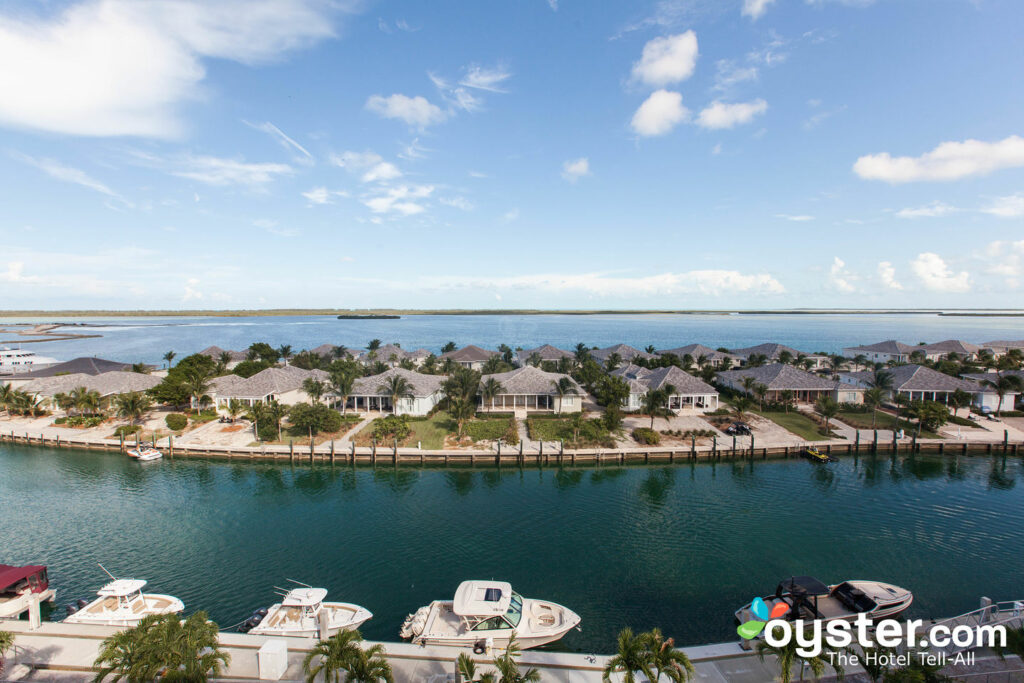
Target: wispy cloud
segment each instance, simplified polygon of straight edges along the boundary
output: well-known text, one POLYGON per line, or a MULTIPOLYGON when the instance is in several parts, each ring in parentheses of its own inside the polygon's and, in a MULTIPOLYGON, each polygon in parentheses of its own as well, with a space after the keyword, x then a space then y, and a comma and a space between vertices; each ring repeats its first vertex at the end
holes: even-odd
POLYGON ((987 206, 982 209, 982 212, 1002 218, 1015 218, 1024 216, 1024 192, 1012 195, 994 198, 987 206))
POLYGON ((853 167, 854 172, 863 179, 878 180, 895 184, 919 181, 951 181, 973 176, 987 175, 998 170, 1024 166, 1024 138, 1015 135, 996 142, 988 142, 970 139, 960 142, 943 142, 931 151, 916 157, 892 157, 888 152, 859 157, 853 167))
POLYGON ((385 188, 369 194, 362 198, 361 202, 375 214, 390 214, 400 216, 411 216, 425 212, 427 207, 423 200, 431 196, 435 188, 430 185, 401 185, 401 186, 385 188))
POLYGON ((733 103, 727 103, 716 100, 700 112, 696 124, 709 129, 726 129, 751 122, 757 116, 764 113, 768 107, 767 103, 762 99, 757 99, 749 102, 733 103))
POLYGON ((198 181, 209 185, 222 186, 236 185, 257 188, 270 183, 280 176, 289 175, 294 171, 288 164, 270 163, 250 163, 238 160, 208 156, 189 156, 182 160, 178 169, 172 171, 173 175, 198 181))
POLYGON ((805 222, 812 221, 816 218, 812 215, 800 214, 776 214, 775 217, 781 219, 796 222, 805 222))
POLYGON ((14 151, 11 156, 17 160, 35 167, 57 180, 78 185, 112 198, 127 206, 132 206, 131 202, 102 182, 94 178, 84 171, 52 159, 44 158, 37 158, 14 151))
POLYGON ((399 120, 415 128, 424 129, 442 122, 446 120, 447 114, 438 106, 430 102, 424 96, 416 96, 410 97, 399 93, 388 96, 373 95, 366 102, 367 109, 385 118, 399 120))
POLYGON ((940 201, 935 201, 928 205, 919 207, 907 208, 902 209, 896 212, 896 217, 907 219, 925 218, 944 217, 960 210, 955 207, 940 201))
POLYGON ((304 147, 289 136, 271 122, 253 123, 246 121, 242 121, 247 125, 255 129, 268 134, 278 141, 280 145, 293 154, 293 160, 299 163, 314 163, 314 156, 304 147))

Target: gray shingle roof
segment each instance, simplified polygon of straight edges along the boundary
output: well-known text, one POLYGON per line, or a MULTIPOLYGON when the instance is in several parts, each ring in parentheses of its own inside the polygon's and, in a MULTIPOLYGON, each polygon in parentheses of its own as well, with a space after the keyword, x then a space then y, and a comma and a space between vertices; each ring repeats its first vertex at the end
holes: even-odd
POLYGON ((640 380, 651 388, 657 390, 661 389, 668 385, 672 385, 674 389, 673 395, 701 395, 718 394, 717 390, 700 379, 674 366, 669 366, 664 368, 659 368, 652 371, 645 377, 640 380))
POLYGON ((52 377, 59 375, 80 373, 90 375, 97 375, 101 373, 115 371, 130 371, 133 364, 107 360, 95 357, 80 357, 41 369, 19 374, 17 379, 52 377))
POLYGON ((873 344, 849 347, 848 350, 856 352, 870 352, 908 355, 921 347, 912 346, 895 340, 889 340, 873 344))
POLYGON ((219 361, 220 357, 223 353, 227 353, 230 355, 231 361, 244 361, 247 357, 247 351, 241 351, 227 350, 215 345, 213 345, 197 353, 201 355, 207 356, 215 360, 219 361))
POLYGON ((380 396, 386 393, 383 388, 392 377, 397 376, 404 378, 412 388, 412 392, 415 397, 427 397, 439 391, 444 380, 445 376, 430 375, 407 370, 400 368, 391 368, 385 372, 370 376, 358 378, 353 382, 352 396, 380 396))
POLYGON ((303 381, 307 378, 312 377, 325 382, 328 378, 328 374, 320 370, 307 371, 293 366, 267 368, 246 379, 241 382, 225 387, 225 391, 217 393, 220 397, 229 398, 252 399, 262 399, 271 394, 277 395, 301 388, 303 381))
POLYGON ((916 347, 915 350, 921 350, 929 354, 940 353, 944 354, 953 353, 960 355, 976 354, 982 347, 970 343, 959 340, 945 340, 923 346, 916 347))
POLYGON ((792 347, 775 343, 765 343, 754 346, 730 350, 731 354, 743 358, 747 358, 752 355, 756 354, 763 355, 771 359, 777 359, 783 351, 788 351, 794 358, 804 353, 792 347))
POLYGON ((1009 349, 1015 348, 1020 349, 1024 349, 1024 340, 1000 340, 996 341, 984 342, 981 346, 985 348, 990 348, 997 351, 1004 352, 1009 349))
POLYGON ((572 378, 564 374, 546 372, 532 366, 526 366, 509 372, 487 375, 484 379, 493 378, 501 383, 503 390, 500 394, 537 395, 557 395, 552 384, 568 377, 579 395, 584 395, 584 391, 572 378))
POLYGON ((652 370, 631 363, 612 370, 609 374, 629 380, 641 380, 651 374, 652 370))
MULTIPOLYGON (((894 390, 899 392, 910 391, 925 391, 952 392, 958 389, 976 394, 979 390, 978 385, 973 382, 948 375, 923 366, 912 364, 894 366, 885 370, 892 376, 894 390)), ((863 371, 842 373, 845 376, 852 377, 868 384, 873 378, 873 373, 863 371)))
POLYGON ((834 389, 837 384, 835 380, 823 378, 790 365, 777 363, 754 368, 746 368, 721 372, 716 374, 721 382, 731 382, 739 385, 745 377, 753 377, 757 383, 766 385, 770 390, 827 390, 834 389))
POLYGON ((161 378, 146 374, 122 371, 113 371, 94 375, 79 373, 39 379, 29 383, 23 388, 27 393, 45 396, 52 396, 61 392, 66 393, 78 387, 84 387, 88 390, 97 392, 102 396, 106 396, 145 391, 161 383, 161 378))
POLYGON ((681 358, 686 355, 690 355, 695 360, 700 356, 704 356, 710 360, 715 360, 731 356, 733 354, 727 354, 698 343, 695 343, 671 349, 660 350, 656 353, 659 355, 673 354, 681 358))
POLYGON ((593 358, 601 362, 605 361, 614 353, 618 354, 622 360, 628 362, 638 357, 647 360, 651 360, 656 358, 655 354, 650 354, 625 344, 618 344, 601 349, 591 351, 590 354, 593 358))
POLYGON ((450 358, 457 362, 484 362, 493 356, 499 355, 497 351, 487 350, 474 345, 468 345, 460 349, 442 354, 441 358, 450 358))
POLYGON ((539 354, 542 361, 557 361, 563 358, 573 359, 575 357, 573 353, 560 349, 549 344, 545 344, 532 349, 524 349, 516 353, 518 361, 521 365, 525 365, 530 357, 535 353, 539 354))

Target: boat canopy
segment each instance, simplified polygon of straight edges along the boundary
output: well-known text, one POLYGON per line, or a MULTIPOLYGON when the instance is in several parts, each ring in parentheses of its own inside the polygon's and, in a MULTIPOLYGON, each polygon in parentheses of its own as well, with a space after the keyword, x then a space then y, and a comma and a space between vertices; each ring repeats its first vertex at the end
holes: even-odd
POLYGON ((0 564, 0 591, 5 591, 11 588, 17 588, 19 583, 26 582, 29 578, 34 576, 38 577, 36 586, 32 586, 32 592, 40 592, 46 589, 48 582, 46 576, 46 566, 40 565, 15 566, 0 564))
POLYGON ((502 615, 508 611, 512 598, 512 588, 508 582, 474 580, 462 582, 457 589, 453 603, 453 611, 456 615, 465 617, 476 616, 495 616, 502 615))
POLYGON ((117 579, 102 587, 97 593, 100 596, 126 597, 140 591, 148 583, 144 580, 130 579, 117 579))
POLYGON ((775 595, 780 596, 785 593, 811 595, 823 595, 828 594, 829 590, 828 586, 814 577, 808 576, 794 576, 779 583, 775 595))
POLYGON ((322 588, 316 588, 308 587, 290 590, 283 599, 282 606, 312 607, 318 605, 323 602, 327 594, 327 590, 322 588))

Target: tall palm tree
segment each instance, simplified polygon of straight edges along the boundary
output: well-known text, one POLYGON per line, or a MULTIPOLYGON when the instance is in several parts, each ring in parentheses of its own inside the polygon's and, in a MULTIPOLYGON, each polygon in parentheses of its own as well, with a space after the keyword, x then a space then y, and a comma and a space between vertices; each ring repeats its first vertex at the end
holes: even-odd
POLYGON ((382 345, 382 341, 379 339, 372 339, 368 344, 366 348, 369 352, 374 352, 380 349, 382 345))
POLYGON ((879 387, 872 387, 864 391, 864 403, 872 409, 872 422, 871 429, 874 430, 876 425, 877 410, 884 400, 884 391, 879 387))
MULTIPOLYGON (((8 384, 2 384, 0 387, 0 408, 9 412, 14 400, 15 390, 8 384)), ((55 401, 58 396, 67 396, 63 393, 55 395, 55 401)))
POLYGON ((642 673, 647 681, 657 681, 646 640, 643 634, 634 635, 633 630, 627 627, 620 632, 618 637, 616 654, 607 661, 602 677, 603 681, 607 682, 611 680, 612 674, 622 672, 622 683, 636 683, 636 673, 642 673))
POLYGON ((228 365, 232 362, 232 357, 231 353, 227 351, 224 351, 219 354, 218 359, 218 363, 219 371, 222 372, 226 370, 228 365))
POLYGON ((337 345, 332 349, 331 354, 335 360, 339 360, 343 358, 348 354, 348 350, 346 346, 342 345, 337 345))
POLYGON ((560 377, 557 381, 552 380, 551 384, 558 400, 558 408, 557 413, 561 414, 562 403, 564 398, 569 395, 577 395, 578 391, 574 382, 568 377, 560 377))
POLYGON ((778 393, 778 401, 783 405, 784 412, 788 413, 788 411, 795 401, 795 393, 791 390, 784 390, 778 393))
POLYGON ((360 649, 358 643, 362 641, 362 634, 357 630, 342 630, 325 640, 319 640, 313 648, 308 652, 303 661, 303 669, 308 683, 313 683, 318 675, 322 674, 325 682, 332 683, 339 683, 341 679, 341 674, 346 671, 346 667, 353 657, 355 651, 360 649))
POLYGON ((172 350, 170 350, 163 355, 163 359, 167 364, 167 368, 170 369, 172 361, 176 357, 176 353, 172 350))
POLYGON ((101 402, 101 398, 98 392, 94 390, 90 390, 83 386, 71 389, 70 396, 76 410, 80 414, 85 414, 87 410, 90 413, 98 411, 101 402))
POLYGON ((287 366, 289 358, 293 356, 293 350, 291 345, 283 344, 277 350, 277 352, 280 357, 285 363, 287 366))
MULTIPOLYGON (((53 401, 55 405, 66 413, 69 413, 74 407, 74 402, 71 396, 63 392, 58 392, 53 397, 53 401)), ((0 387, 0 407, 5 405, 2 395, 4 387, 0 387)))
POLYGON ((785 350, 783 350, 779 353, 778 360, 779 363, 788 365, 792 362, 794 358, 792 352, 785 350))
POLYGON ((839 413, 839 407, 837 402, 830 396, 826 394, 822 394, 818 398, 815 404, 815 411, 825 418, 826 423, 825 428, 825 433, 827 436, 830 432, 830 421, 839 413))
POLYGON ((115 405, 118 416, 128 419, 133 425, 142 419, 143 415, 148 411, 152 404, 151 399, 146 395, 140 392, 131 392, 116 396, 115 401, 115 405))
POLYGON ((197 366, 188 369, 184 375, 182 382, 191 399, 194 403, 193 407, 201 410, 204 398, 206 398, 210 388, 210 375, 204 370, 197 366))
POLYGON ((327 389, 327 384, 323 381, 319 380, 314 377, 308 377, 303 380, 302 387, 304 392, 312 399, 313 403, 318 404, 327 389))
POLYGON ((661 681, 662 677, 674 683, 683 683, 696 676, 695 669, 687 654, 674 648, 674 638, 664 639, 658 627, 643 635, 650 655, 651 664, 656 675, 653 681, 661 681))
MULTIPOLYGON (((830 663, 828 654, 838 651, 826 643, 822 643, 822 651, 819 655, 812 657, 801 656, 798 651, 801 647, 796 637, 791 637, 785 646, 771 646, 765 641, 759 641, 756 648, 759 659, 763 662, 767 655, 774 655, 777 659, 780 670, 779 677, 780 683, 792 683, 793 666, 799 664, 799 681, 803 681, 805 669, 810 668, 815 678, 820 678, 826 669, 826 664, 830 663)), ((834 655, 831 659, 837 675, 841 678, 844 674, 844 670, 834 655)))
POLYGON ((412 385, 406 378, 394 373, 378 390, 391 399, 393 414, 397 414, 397 406, 399 401, 404 398, 414 398, 412 385))
POLYGON ((227 405, 227 411, 230 417, 234 419, 243 412, 245 411, 245 405, 240 400, 232 398, 229 401, 227 405))
POLYGON ((339 368, 330 372, 329 377, 329 387, 332 392, 339 397, 342 405, 342 414, 344 414, 346 409, 347 401, 353 389, 355 377, 354 373, 346 368, 339 368))
POLYGON ((609 372, 613 371, 619 367, 622 363, 622 358, 620 354, 613 352, 608 357, 605 362, 605 370, 609 372))
POLYGON ((741 378, 741 383, 745 392, 752 397, 754 394, 754 388, 757 384, 757 380, 752 376, 746 376, 741 378))
POLYGON ((461 438, 465 423, 475 415, 476 409, 476 399, 481 377, 478 372, 465 368, 455 367, 441 386, 448 404, 448 411, 457 422, 457 436, 461 438))
POLYGON ((500 382, 492 376, 483 381, 480 387, 481 397, 483 405, 489 404, 493 408, 493 402, 496 397, 503 393, 504 389, 500 382))
POLYGON ((759 410, 763 410, 763 405, 766 399, 769 390, 768 386, 762 383, 758 383, 751 387, 758 400, 759 410))
POLYGON ((500 356, 496 355, 488 358, 485 362, 482 368, 482 374, 494 374, 501 371, 503 368, 503 362, 500 356))
POLYGON ((527 364, 537 368, 541 365, 542 359, 541 355, 537 352, 532 352, 527 359, 527 364))
POLYGON ((109 637, 102 642, 99 655, 93 665, 98 669, 93 681, 99 683, 110 677, 115 681, 124 680, 131 681, 154 680, 161 677, 175 677, 181 680, 203 682, 210 677, 219 678, 230 661, 230 654, 221 649, 218 640, 218 625, 208 620, 206 612, 200 611, 183 620, 177 614, 151 615, 143 618, 137 626, 109 637))
POLYGON ((583 343, 577 343, 574 349, 574 356, 577 364, 582 365, 590 356, 590 349, 583 343))
POLYGON ((2 673, 4 668, 4 657, 7 651, 13 648, 14 644, 14 634, 6 631, 0 631, 0 673, 2 673))
POLYGON ((492 673, 483 674, 477 679, 476 665, 472 657, 465 653, 460 653, 456 661, 456 667, 459 675, 465 683, 497 683, 496 675, 492 673))
POLYGON ((744 396, 738 396, 730 400, 731 402, 738 420, 742 420, 745 412, 749 410, 751 405, 751 399, 744 396))
POLYGON ((1012 375, 1005 375, 1000 372, 994 380, 985 379, 981 381, 982 386, 988 387, 994 390, 999 399, 997 414, 1002 413, 1003 404, 1006 394, 1024 390, 1024 385, 1019 377, 1012 375))
POLYGON ((668 396, 663 389, 650 389, 643 397, 642 402, 641 413, 651 418, 650 428, 653 429, 655 418, 668 415, 667 402, 668 404, 668 396))
POLYGON ((540 681, 541 677, 540 672, 536 669, 530 668, 524 672, 520 671, 517 659, 522 653, 516 641, 516 633, 513 629, 503 654, 494 659, 494 664, 501 676, 501 683, 531 683, 540 681))
POLYGON ((347 674, 345 679, 346 683, 378 683, 382 681, 389 683, 394 683, 393 672, 385 656, 386 652, 384 646, 379 643, 367 649, 357 647, 346 662, 344 668, 347 674))

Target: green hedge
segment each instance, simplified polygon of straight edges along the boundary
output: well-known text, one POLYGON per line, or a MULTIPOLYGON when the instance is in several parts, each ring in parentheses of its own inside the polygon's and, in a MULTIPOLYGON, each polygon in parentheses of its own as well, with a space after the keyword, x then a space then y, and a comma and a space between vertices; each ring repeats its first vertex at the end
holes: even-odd
POLYGON ((633 430, 632 435, 633 439, 638 443, 644 445, 658 445, 660 442, 660 436, 658 432, 649 428, 640 427, 633 430))
POLYGON ((184 430, 188 423, 188 419, 185 415, 178 413, 170 413, 165 418, 165 423, 170 430, 175 431, 179 431, 184 430))
POLYGON ((124 425, 117 427, 114 431, 114 436, 117 437, 124 436, 126 437, 142 431, 142 427, 138 425, 124 425))

